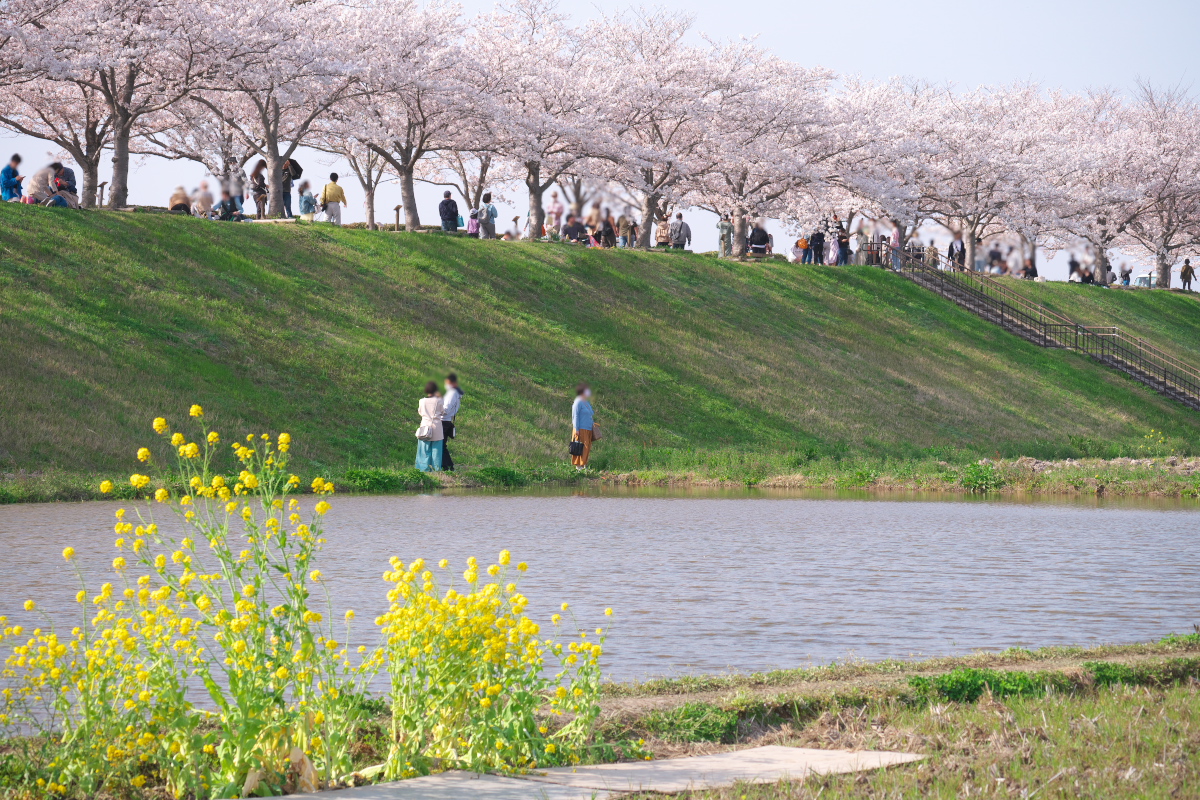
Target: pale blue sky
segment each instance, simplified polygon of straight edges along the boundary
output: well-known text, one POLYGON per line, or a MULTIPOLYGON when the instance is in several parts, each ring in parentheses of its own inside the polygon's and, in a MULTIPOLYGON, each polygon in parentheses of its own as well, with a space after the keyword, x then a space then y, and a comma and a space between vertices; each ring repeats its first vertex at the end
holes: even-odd
MULTIPOLYGON (((1031 80, 1072 91, 1100 85, 1127 91, 1141 78, 1159 85, 1183 84, 1195 92, 1200 86, 1200 0, 1141 0, 1137 3, 1108 0, 1011 0, 999 2, 936 0, 860 0, 851 4, 833 3, 764 2, 747 6, 722 0, 692 0, 688 3, 666 2, 660 5, 688 10, 696 16, 695 30, 717 37, 758 35, 758 41, 789 60, 878 79, 900 74, 970 87, 981 84, 1031 80)), ((191 190, 203 177, 203 168, 187 163, 144 158, 131 176, 131 201, 136 203, 164 205, 174 186, 182 184, 191 190)), ((0 138, 0 147, 21 151, 32 165, 45 159, 50 149, 45 143, 23 137, 0 138)), ((699 250, 716 249, 715 219, 699 211, 689 214, 699 250)), ((361 192, 348 170, 335 165, 350 198, 345 221, 362 221, 361 192)), ((596 19, 595 35, 603 37, 602 10, 622 5, 563 4, 578 19, 596 19)), ((382 187, 377 205, 384 221, 395 218, 391 208, 400 201, 397 187, 382 187)), ((419 190, 424 222, 433 220, 440 188, 424 187, 419 190)), ((327 172, 324 155, 302 153, 307 176, 315 179, 327 172)), ((518 192, 513 192, 500 220, 524 214, 527 206, 518 192)), ((1044 270, 1051 278, 1065 279, 1065 260, 1059 257, 1044 270)), ((492 2, 465 0, 467 13, 490 9, 492 2)), ((773 225, 780 250, 787 238, 773 225)))

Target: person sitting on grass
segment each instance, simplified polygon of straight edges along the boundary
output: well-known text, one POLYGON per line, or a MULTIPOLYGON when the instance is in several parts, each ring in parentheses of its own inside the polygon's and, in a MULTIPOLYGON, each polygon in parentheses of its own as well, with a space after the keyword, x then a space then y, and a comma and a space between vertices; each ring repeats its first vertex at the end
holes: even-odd
POLYGON ((567 223, 562 232, 562 236, 567 240, 574 243, 585 243, 588 237, 588 233, 586 227, 580 223, 577 217, 573 214, 569 214, 567 218, 567 223))
POLYGON ((249 218, 239 210, 229 190, 222 190, 221 200, 214 205, 210 213, 210 218, 214 220, 239 222, 248 220, 249 218))
POLYGON ((191 199, 183 186, 177 186, 170 198, 168 205, 168 210, 173 213, 191 213, 191 199))
POLYGON ((22 159, 19 154, 13 154, 8 164, 0 172, 0 199, 4 202, 21 202, 23 191, 21 186, 25 176, 21 175, 19 169, 22 159))

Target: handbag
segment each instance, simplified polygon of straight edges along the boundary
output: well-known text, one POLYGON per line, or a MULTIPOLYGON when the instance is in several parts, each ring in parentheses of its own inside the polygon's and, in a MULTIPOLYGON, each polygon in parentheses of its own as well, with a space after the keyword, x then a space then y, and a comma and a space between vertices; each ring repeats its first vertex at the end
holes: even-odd
POLYGON ((592 431, 592 441, 598 441, 602 438, 601 436, 601 432, 598 426, 594 425, 592 431))
POLYGON ((569 454, 574 457, 582 456, 584 452, 584 444, 579 441, 571 441, 568 446, 569 454))
POLYGON ((416 439, 423 441, 433 441, 436 434, 433 423, 429 422, 425 422, 420 425, 416 431, 416 439))

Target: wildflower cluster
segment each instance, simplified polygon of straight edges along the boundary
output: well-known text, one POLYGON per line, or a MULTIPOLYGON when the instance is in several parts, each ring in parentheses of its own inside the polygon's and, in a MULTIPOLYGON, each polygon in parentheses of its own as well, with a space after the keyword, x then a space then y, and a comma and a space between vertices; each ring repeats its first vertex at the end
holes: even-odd
MULTIPOLYGON (((354 659, 335 634, 333 616, 312 608, 313 562, 323 543, 321 521, 329 506, 323 501, 306 516, 290 493, 301 481, 287 471, 288 434, 248 436, 233 447, 243 470, 232 487, 211 468, 221 436, 203 427, 203 409, 196 405, 189 415, 200 421, 201 435, 193 442, 158 417, 152 428, 168 441, 187 489, 175 498, 165 487, 146 495, 147 509, 132 519, 123 508, 116 513, 115 582, 104 583, 97 592, 79 591, 80 623, 68 636, 59 634, 49 620, 28 637, 20 626, 5 626, 0 637, 17 643, 3 673, 6 685, 0 703, 0 732, 43 731, 44 736, 16 737, 27 748, 28 782, 60 795, 124 794, 144 786, 165 786, 177 796, 228 797, 263 789, 305 788, 295 778, 307 774, 310 784, 329 783, 352 770, 349 750, 371 668, 354 659), (169 534, 154 521, 153 508, 162 503, 181 517, 180 534, 169 534)), ((134 489, 146 490, 152 479, 136 472, 129 479, 134 489)), ((150 448, 140 448, 135 457, 145 465, 154 462, 150 448)), ((63 557, 75 566, 75 550, 67 547, 63 557)), ((333 485, 322 483, 321 493, 333 493, 333 485)))
MULTIPOLYGON (((296 497, 302 479, 287 470, 291 435, 249 435, 229 446, 240 470, 235 480, 214 471, 222 436, 205 428, 201 406, 189 409, 201 434, 191 441, 161 417, 152 421, 185 488, 173 493, 139 472, 128 479, 147 503, 141 512, 116 511, 114 579, 90 591, 72 546, 61 553, 80 581, 78 623, 66 634, 49 618, 31 631, 0 616, 0 639, 13 647, 0 676, 0 741, 19 751, 17 785, 41 797, 121 796, 230 797, 312 790, 339 785, 356 769, 352 754, 370 706, 362 701, 381 669, 389 676, 392 718, 387 761, 365 772, 397 778, 450 768, 513 770, 578 762, 597 719, 603 628, 561 641, 543 639, 517 583, 527 565, 513 564, 508 550, 482 572, 476 559, 444 590, 423 560, 390 562, 388 610, 376 620, 382 635, 378 648, 347 648, 355 613, 351 608, 336 615, 316 559, 325 541, 321 524, 332 507, 322 496, 305 515, 296 497), (178 516, 174 525, 156 523, 153 511, 166 506, 178 516)), ((309 486, 318 496, 333 494, 335 485, 318 476, 309 486)), ((155 464, 151 447, 137 450, 138 463, 155 464)), ((555 613, 549 622, 558 629, 563 617, 555 613)), ((42 613, 31 599, 24 610, 42 613)))
MULTIPOLYGON (((460 585, 455 580, 443 591, 434 572, 421 558, 407 565, 395 557, 383 579, 394 586, 388 593, 389 610, 375 621, 383 629, 385 662, 391 680, 392 740, 385 772, 390 779, 427 772, 435 763, 477 770, 506 770, 577 762, 597 716, 603 629, 596 629, 596 641, 589 641, 585 632, 567 644, 540 638, 540 626, 524 614, 529 601, 519 590, 517 578, 528 568, 524 563, 515 565, 516 576, 510 576, 511 554, 502 550, 497 562, 484 570, 491 580, 481 581, 478 561, 470 557, 460 585), (569 715, 568 723, 551 727, 537 713, 548 703, 553 715, 569 715), (548 658, 558 665, 554 673, 548 668, 548 658)), ((443 559, 437 567, 443 573, 450 565, 443 559)), ((557 628, 562 616, 555 614, 552 621, 557 628)))

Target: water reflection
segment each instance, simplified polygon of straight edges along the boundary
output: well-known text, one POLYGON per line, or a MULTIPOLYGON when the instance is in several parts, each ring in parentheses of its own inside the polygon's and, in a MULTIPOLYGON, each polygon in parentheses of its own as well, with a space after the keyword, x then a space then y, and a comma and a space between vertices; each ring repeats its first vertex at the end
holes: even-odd
MULTIPOLYGON (((389 556, 451 558, 456 575, 469 554, 492 559, 504 547, 532 566, 523 586, 535 616, 547 617, 566 599, 588 627, 596 626, 606 605, 618 610, 606 660, 616 680, 670 674, 787 667, 854 656, 873 659, 1051 644, 1137 641, 1190 629, 1200 618, 1200 551, 1195 547, 1196 505, 1193 501, 1030 502, 901 498, 824 499, 811 493, 584 490, 509 494, 453 493, 413 496, 335 498, 323 567, 338 609, 357 609, 361 642, 372 636, 370 621, 384 606, 381 576, 389 556)), ((0 611, 28 623, 19 602, 33 596, 68 625, 76 623, 75 580, 60 558, 63 545, 75 545, 82 567, 98 580, 109 579, 114 503, 0 506, 0 540, 8 554, 0 611)))

